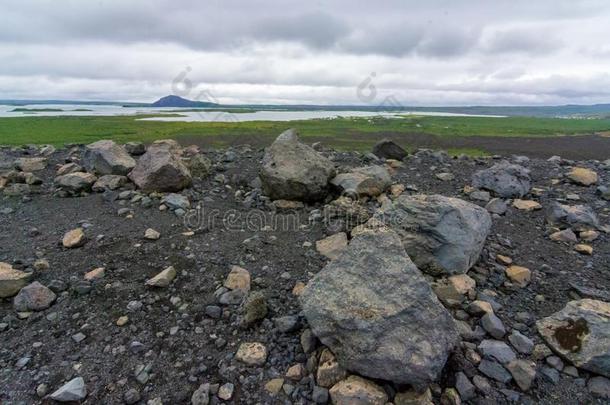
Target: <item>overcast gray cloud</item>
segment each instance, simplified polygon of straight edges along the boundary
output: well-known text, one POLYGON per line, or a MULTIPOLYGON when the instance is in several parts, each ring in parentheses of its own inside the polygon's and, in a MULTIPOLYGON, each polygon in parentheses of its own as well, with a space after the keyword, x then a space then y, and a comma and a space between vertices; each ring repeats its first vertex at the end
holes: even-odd
POLYGON ((492 2, 482 0, 460 1, 440 0, 427 2, 391 0, 376 3, 360 0, 313 1, 229 0, 198 1, 194 0, 92 0, 3 0, 0 12, 0 98, 34 98, 152 100, 171 92, 177 77, 193 84, 188 96, 211 94, 220 102, 251 103, 333 103, 348 104, 381 103, 390 96, 404 105, 609 103, 610 99, 610 49, 606 42, 610 34, 610 3, 602 0, 567 1, 559 0, 492 2), (359 98, 357 88, 361 83, 372 84, 377 91, 373 100, 359 98))

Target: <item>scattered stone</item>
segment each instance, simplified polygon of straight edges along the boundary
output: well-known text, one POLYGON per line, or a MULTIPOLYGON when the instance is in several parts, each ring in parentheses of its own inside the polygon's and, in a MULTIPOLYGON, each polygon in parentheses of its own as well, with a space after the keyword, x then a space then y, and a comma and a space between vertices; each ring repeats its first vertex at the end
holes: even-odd
POLYGON ((439 173, 435 175, 436 178, 442 181, 450 181, 455 179, 455 177, 452 173, 446 172, 442 173, 439 173))
POLYGON ((405 253, 399 238, 395 233, 385 228, 363 232, 354 237, 340 258, 332 261, 309 282, 300 298, 304 313, 314 334, 337 355, 338 359, 347 369, 372 378, 381 378, 399 383, 424 384, 436 379, 457 339, 457 333, 451 316, 435 297, 427 282, 405 253), (410 362, 413 353, 417 353, 418 360, 417 364, 410 362), (413 303, 417 303, 417 311, 413 310, 413 303))
POLYGON ((152 278, 146 281, 146 286, 157 287, 167 287, 173 280, 177 274, 175 268, 172 266, 170 266, 165 269, 156 275, 152 278))
POLYGON ((434 274, 452 274, 465 273, 478 259, 491 226, 491 219, 487 211, 477 205, 455 198, 451 198, 438 195, 402 195, 393 201, 390 207, 377 214, 375 218, 384 222, 398 233, 409 256, 422 271, 434 274))
POLYGON ((262 366, 266 362, 267 356, 267 348, 261 343, 256 342, 252 343, 242 343, 239 347, 237 352, 235 356, 236 360, 240 361, 248 365, 253 366, 262 366))
POLYGON ((434 405, 432 399, 432 395, 431 390, 428 388, 422 391, 411 390, 397 393, 394 399, 394 405, 434 405))
POLYGON ((378 157, 384 159, 393 159, 401 161, 409 154, 405 150, 393 141, 388 139, 383 139, 375 144, 371 152, 378 157))
POLYGON ((474 398, 476 391, 475 387, 464 373, 460 371, 456 375, 456 382, 455 386, 462 400, 467 401, 474 398))
POLYGON ((593 249, 590 245, 584 244, 578 244, 574 246, 574 250, 579 253, 586 255, 592 255, 593 253, 593 249))
POLYGON ((459 394, 456 389, 452 388, 446 388, 443 392, 441 396, 440 401, 441 405, 461 405, 461 399, 459 394))
POLYGON ((482 316, 489 313, 493 313, 493 307, 488 302, 480 300, 474 300, 467 308, 467 312, 472 315, 477 316, 482 316))
POLYGON ((56 297, 55 293, 37 281, 35 281, 30 284, 22 288, 13 300, 13 304, 16 311, 20 312, 37 311, 41 311, 48 308, 55 301, 56 297))
POLYGON ((75 172, 56 177, 54 181, 57 186, 61 189, 73 194, 90 191, 97 179, 93 174, 80 172, 75 172))
POLYGON ((483 340, 478 347, 479 351, 485 356, 489 358, 495 359, 501 363, 507 363, 515 359, 517 357, 513 351, 507 344, 502 341, 494 340, 483 340))
POLYGON ((227 288, 233 290, 241 290, 245 292, 250 291, 250 273, 245 269, 241 267, 237 266, 232 266, 231 270, 223 284, 227 288))
POLYGON ((329 394, 328 390, 329 389, 318 386, 314 386, 312 395, 312 399, 315 403, 320 404, 325 404, 328 402, 329 394))
POLYGON ((217 394, 220 399, 227 401, 231 399, 233 395, 234 387, 235 386, 231 383, 224 383, 219 389, 218 394, 217 394))
POLYGON ((166 206, 173 210, 177 210, 179 209, 186 210, 190 208, 190 203, 189 198, 181 194, 173 193, 169 193, 162 198, 161 203, 166 206))
POLYGON ((351 196, 377 196, 385 191, 391 185, 391 178, 387 169, 381 166, 369 166, 365 167, 358 167, 349 172, 336 175, 329 183, 336 187, 346 195, 351 196))
POLYGON ((527 286, 531 280, 531 271, 527 268, 520 266, 512 265, 506 269, 506 276, 513 282, 521 287, 527 286))
POLYGON ((370 381, 360 377, 353 375, 334 385, 329 391, 332 402, 336 405, 385 405, 388 399, 387 395, 383 389, 376 384, 370 381))
POLYGON ((141 396, 139 391, 135 388, 131 388, 124 393, 123 398, 124 402, 128 405, 132 405, 135 404, 141 400, 141 396))
POLYGON ((347 236, 344 232, 340 232, 323 239, 316 242, 316 250, 322 255, 332 260, 336 259, 347 246, 347 236))
POLYGON ((532 353, 534 346, 533 341, 527 337, 516 330, 512 330, 511 334, 509 335, 508 339, 512 346, 520 353, 524 354, 528 354, 532 353))
MULTIPOLYGON (((45 271, 49 269, 50 267, 48 260, 44 259, 38 259, 34 262, 33 266, 35 270, 40 271, 45 271)), ((1 263, 0 266, 1 268, 1 263)))
POLYGON ((304 208, 304 204, 300 201, 284 200, 274 200, 273 204, 277 210, 284 211, 289 211, 296 210, 304 208))
POLYGON ((14 269, 9 263, 0 262, 0 298, 6 298, 11 297, 18 293, 22 288, 26 286, 33 274, 14 269))
POLYGON ((140 156, 144 154, 146 150, 146 149, 145 145, 141 142, 129 142, 124 145, 124 148, 127 152, 128 153, 133 156, 140 156))
POLYGON ((298 364, 294 365, 289 368, 286 373, 286 378, 287 378, 294 381, 299 381, 306 373, 306 371, 302 364, 298 364))
POLYGON ((335 176, 335 168, 331 161, 321 155, 309 146, 299 142, 297 133, 293 128, 281 134, 266 151, 260 173, 260 177, 265 194, 274 200, 281 199, 308 201, 323 199, 327 193, 329 180, 335 176))
POLYGON ((472 180, 472 185, 477 188, 485 189, 494 192, 498 197, 507 198, 520 198, 526 195, 529 191, 531 187, 531 180, 529 174, 529 170, 519 165, 511 164, 506 161, 503 161, 494 165, 490 168, 479 171, 474 174, 472 180))
POLYGON ((84 279, 87 281, 91 281, 99 279, 104 277, 105 273, 105 268, 101 267, 92 270, 86 273, 85 272, 84 279))
POLYGON ((67 402, 80 401, 84 399, 87 395, 86 387, 84 381, 82 377, 76 377, 65 384, 57 390, 51 394, 50 393, 50 398, 56 401, 61 402, 67 402))
POLYGON ((66 248, 75 248, 83 246, 86 242, 86 237, 82 228, 77 228, 67 232, 64 236, 62 240, 62 245, 66 248))
POLYGON ((587 387, 590 393, 597 397, 606 399, 610 399, 610 379, 599 376, 597 376, 590 379, 587 387))
POLYGON ((575 167, 569 172, 567 176, 569 180, 576 184, 585 186, 589 186, 594 184, 598 182, 598 177, 597 173, 589 169, 580 167, 575 167))
POLYGON ((43 170, 47 167, 47 158, 35 157, 33 158, 19 158, 15 160, 14 164, 16 168, 23 172, 31 172, 43 170))
POLYGON ((550 239, 554 241, 564 242, 569 243, 575 243, 578 241, 576 235, 570 228, 555 232, 550 235, 550 239))
POLYGON ((486 313, 481 319, 481 324, 485 330, 492 336, 497 339, 502 339, 506 333, 505 327, 502 322, 495 314, 491 313, 486 313))
POLYGON ((268 312, 267 302, 266 298, 264 294, 260 292, 254 292, 249 294, 246 301, 244 303, 244 319, 243 321, 245 326, 250 326, 261 320, 265 318, 268 312))
POLYGON ((99 177, 92 187, 92 190, 96 192, 102 192, 106 190, 116 190, 124 186, 128 183, 128 179, 126 176, 116 175, 105 175, 100 177, 99 177))
POLYGON ((299 322, 297 316, 293 316, 287 315, 289 316, 285 316, 274 318, 274 323, 279 332, 283 333, 287 333, 295 331, 299 328, 299 322))
POLYGON ((491 196, 489 192, 481 190, 476 190, 469 193, 469 197, 474 200, 478 201, 489 202, 491 198, 491 196))
POLYGON ((508 383, 512 378, 510 373, 506 369, 496 362, 484 359, 480 363, 478 369, 479 371, 488 377, 502 383, 508 383))
POLYGON ((150 240, 157 240, 160 238, 161 234, 157 231, 151 228, 147 228, 144 234, 144 238, 150 240))
POLYGON ((591 207, 583 205, 568 206, 553 202, 550 206, 546 214, 546 218, 550 225, 556 226, 563 229, 570 228, 579 232, 599 228, 599 221, 596 214, 591 207))
POLYGON ((542 205, 536 201, 530 200, 515 199, 512 204, 513 206, 514 207, 520 210, 527 211, 531 211, 538 210, 542 209, 542 205))
POLYGON ((560 380, 560 376, 559 372, 555 369, 548 367, 545 366, 540 369, 540 372, 541 376, 550 382, 554 384, 558 384, 560 380))
POLYGON ((489 201, 485 207, 486 210, 492 214, 502 215, 505 214, 508 209, 508 202, 505 200, 498 198, 494 198, 489 201))
POLYGON ((511 265, 513 262, 512 258, 499 254, 497 254, 496 257, 497 261, 502 264, 507 265, 511 265))
POLYGON ((122 316, 118 318, 116 322, 116 325, 120 327, 126 325, 129 320, 128 316, 122 316))
POLYGON ((280 391, 281 390, 284 383, 284 379, 282 378, 276 378, 269 381, 265 384, 265 390, 269 392, 269 393, 273 395, 277 395, 280 391))
POLYGON ((329 388, 346 377, 346 372, 344 368, 340 366, 333 354, 329 350, 325 349, 320 356, 316 377, 317 384, 322 387, 329 388))
POLYGON ((210 400, 209 396, 210 392, 210 383, 206 383, 200 385, 197 390, 194 391, 191 397, 191 405, 208 405, 210 400))
POLYGON ((607 343, 610 339, 610 304, 600 301, 588 299, 570 301, 563 309, 548 317, 540 320, 536 323, 538 331, 552 349, 558 354, 580 368, 609 377, 610 377, 610 364, 607 360, 610 356, 610 347, 607 343))
POLYGON ((590 231, 584 231, 579 233, 579 237, 581 240, 590 242, 595 240, 600 236, 599 232, 592 230, 588 230, 590 231))

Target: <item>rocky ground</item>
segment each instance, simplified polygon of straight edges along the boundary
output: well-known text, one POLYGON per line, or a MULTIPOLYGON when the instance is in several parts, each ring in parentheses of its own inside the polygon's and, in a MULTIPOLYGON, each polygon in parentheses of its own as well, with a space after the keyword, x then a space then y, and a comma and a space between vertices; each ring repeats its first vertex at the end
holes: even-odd
MULTIPOLYGON (((162 142, 144 152, 142 145, 71 145, 62 149, 26 147, 0 150, 0 296, 0 402, 4 404, 65 402, 146 404, 289 403, 386 404, 607 403, 610 399, 610 279, 609 206, 610 162, 531 159, 521 156, 473 158, 423 150, 399 160, 314 147, 280 145, 266 153, 244 145, 226 150, 200 150, 162 142), (385 219, 399 215, 407 220, 383 225, 385 219), (289 177, 310 176, 302 184, 289 177)), ((386 145, 377 155, 402 158, 401 151, 386 145)), ((295 142, 288 133, 283 142, 295 142)))

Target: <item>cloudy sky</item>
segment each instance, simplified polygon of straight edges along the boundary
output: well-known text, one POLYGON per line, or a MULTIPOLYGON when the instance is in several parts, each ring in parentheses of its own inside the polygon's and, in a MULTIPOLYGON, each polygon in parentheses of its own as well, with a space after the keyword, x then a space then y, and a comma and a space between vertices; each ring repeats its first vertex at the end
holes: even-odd
POLYGON ((610 3, 606 0, 418 1, 396 0, 381 1, 339 0, 330 1, 215 0, 2 0, 0 7, 0 99, 65 99, 151 101, 173 92, 189 98, 229 103, 397 104, 406 105, 496 105, 588 103, 610 102, 610 3))

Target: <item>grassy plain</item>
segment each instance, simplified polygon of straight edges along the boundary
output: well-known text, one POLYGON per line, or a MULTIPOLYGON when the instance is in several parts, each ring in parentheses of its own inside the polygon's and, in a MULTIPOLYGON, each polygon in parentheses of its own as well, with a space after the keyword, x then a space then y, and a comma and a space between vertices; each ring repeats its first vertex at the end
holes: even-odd
MULTIPOLYGON (((151 116, 76 116, 0 118, 0 141, 1 145, 88 143, 101 139, 112 139, 118 142, 139 141, 148 142, 164 138, 187 138, 191 141, 199 137, 206 137, 206 143, 216 147, 229 144, 237 138, 254 139, 259 143, 271 142, 277 134, 290 127, 298 128, 303 140, 323 140, 327 145, 346 150, 366 150, 381 136, 388 134, 398 136, 412 134, 429 134, 441 137, 463 137, 474 136, 497 137, 548 137, 597 133, 610 131, 610 119, 575 119, 516 117, 497 118, 491 117, 456 117, 408 116, 398 119, 387 119, 383 117, 320 119, 287 122, 275 121, 258 121, 240 122, 238 113, 235 122, 175 122, 145 121, 136 119, 151 116)), ((477 150, 465 151, 477 155, 477 150)))

